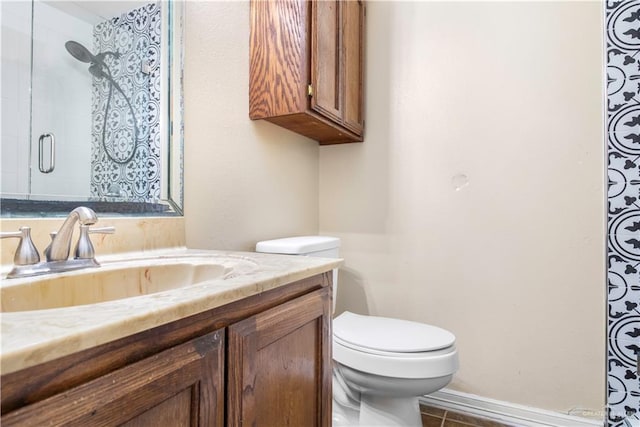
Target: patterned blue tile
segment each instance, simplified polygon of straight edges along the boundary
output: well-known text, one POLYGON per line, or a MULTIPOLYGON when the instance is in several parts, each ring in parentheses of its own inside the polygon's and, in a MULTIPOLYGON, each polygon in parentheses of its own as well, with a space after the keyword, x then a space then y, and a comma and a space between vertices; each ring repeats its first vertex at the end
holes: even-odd
POLYGON ((640 420, 638 416, 638 402, 634 403, 631 400, 630 404, 623 403, 618 405, 613 405, 608 408, 608 425, 612 427, 640 427, 640 420))
POLYGON ((92 168, 91 196, 99 199, 155 202, 160 199, 160 125, 159 110, 160 88, 160 40, 161 24, 160 9, 157 3, 151 3, 98 24, 94 28, 94 50, 102 53, 109 78, 94 75, 93 84, 92 168))
POLYGON ((632 209, 640 209, 640 158, 634 161, 616 152, 609 151, 608 156, 608 168, 607 172, 608 178, 608 212, 610 216, 616 215, 625 210, 632 209))
MULTIPOLYGON (((635 371, 638 359, 637 355, 640 350, 640 342, 637 340, 618 340, 610 338, 609 343, 610 351, 613 356, 624 365, 625 368, 631 371, 635 371)), ((614 327, 620 327, 619 322, 613 322, 614 327)), ((636 325, 636 330, 640 330, 640 321, 636 325)), ((621 331, 619 335, 623 335, 625 333, 621 331)), ((620 319, 618 320, 625 321, 620 319)), ((637 384, 637 377, 636 382, 637 384)))
POLYGON ((635 369, 629 368, 611 356, 608 360, 609 369, 607 378, 608 400, 609 407, 614 407, 626 404, 631 400, 635 400, 640 399, 640 380, 635 369))
POLYGON ((606 28, 607 44, 624 51, 635 51, 640 49, 640 37, 638 31, 638 26, 640 11, 640 0, 623 0, 621 1, 608 1, 606 5, 606 28))
POLYGON ((607 284, 608 306, 608 360, 607 425, 611 427, 640 427, 640 377, 637 364, 640 351, 640 0, 609 1, 605 2, 607 81, 607 136, 606 141, 608 164, 608 263, 607 284))
POLYGON ((610 252, 611 252, 623 258, 636 262, 640 261, 640 209, 626 209, 608 216, 608 243, 610 252))
POLYGON ((608 374, 607 382, 608 388, 609 425, 614 425, 618 422, 629 420, 638 415, 640 408, 640 376, 637 370, 637 360, 640 349, 640 341, 636 338, 640 333, 640 315, 631 315, 610 321, 612 335, 609 341, 608 374), (625 337, 616 341, 615 337, 625 337))
MULTIPOLYGON (((611 301, 608 303, 609 315, 609 324, 611 329, 616 322, 624 317, 629 315, 630 312, 634 312, 636 310, 640 307, 640 300, 633 301, 626 299, 619 299, 621 300, 611 301)), ((615 340, 617 339, 629 341, 634 341, 631 339, 629 339, 627 335, 624 335, 619 338, 614 338, 613 333, 615 333, 612 328, 610 339, 615 340)), ((640 341, 637 341, 636 344, 640 343, 640 341)))
POLYGON ((639 72, 640 60, 631 52, 609 47, 607 51, 607 66, 606 70, 607 88, 608 106, 607 111, 610 113, 615 113, 627 105, 631 102, 640 100, 640 90, 637 84, 637 80, 639 72))
MULTIPOLYGON (((640 96, 631 97, 630 102, 622 104, 615 104, 609 97, 607 132, 608 146, 609 150, 615 151, 623 155, 627 156, 632 160, 636 160, 640 154, 640 106, 637 99, 640 96)), ((640 79, 640 75, 635 77, 640 79)))
POLYGON ((637 308, 634 304, 640 305, 640 262, 636 262, 619 256, 613 253, 609 253, 608 260, 608 275, 607 280, 608 284, 609 320, 620 318, 622 315, 634 313, 637 308))
POLYGON ((640 399, 636 397, 628 397, 625 401, 618 404, 609 404, 607 418, 608 418, 609 426, 616 427, 640 427, 639 418, 640 399))
POLYGON ((640 379, 635 368, 630 367, 626 364, 614 357, 610 354, 608 360, 608 374, 607 378, 608 400, 608 417, 609 425, 618 425, 627 426, 624 421, 632 420, 634 416, 637 416, 640 403, 640 379))

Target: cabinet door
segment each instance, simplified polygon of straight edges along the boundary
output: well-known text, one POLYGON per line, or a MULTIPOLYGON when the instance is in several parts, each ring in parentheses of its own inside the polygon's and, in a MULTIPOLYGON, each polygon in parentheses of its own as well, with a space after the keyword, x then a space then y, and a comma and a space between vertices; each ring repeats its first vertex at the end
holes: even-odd
POLYGON ((307 87, 310 82, 308 69, 309 65, 308 49, 309 3, 305 0, 251 0, 250 11, 251 30, 250 34, 249 89, 249 118, 258 119, 286 116, 306 111, 308 107, 307 87))
POLYGON ((164 426, 222 426, 224 414, 224 333, 220 331, 205 335, 130 365, 87 383, 39 402, 9 413, 2 417, 2 425, 6 427, 15 425, 26 426, 62 425, 77 426, 106 426, 123 425, 128 427, 147 426, 151 427, 164 426))
POLYGON ((312 87, 311 108, 326 117, 338 123, 342 123, 341 102, 341 88, 342 84, 341 61, 341 30, 342 2, 334 0, 312 1, 312 26, 311 73, 312 87))
POLYGON ((331 426, 331 345, 330 300, 328 288, 324 288, 286 303, 230 326, 228 330, 227 421, 229 426, 253 426, 296 427, 331 426))
POLYGON ((321 114, 360 136, 363 132, 363 71, 364 49, 364 3, 359 0, 346 1, 341 0, 312 1, 312 34, 311 67, 313 95, 311 99, 311 108, 321 114))
POLYGON ((344 120, 343 125, 358 135, 363 135, 363 115, 364 53, 364 26, 365 6, 362 0, 357 1, 344 1, 342 11, 343 16, 342 23, 342 34, 344 77, 344 100, 343 104, 344 120))

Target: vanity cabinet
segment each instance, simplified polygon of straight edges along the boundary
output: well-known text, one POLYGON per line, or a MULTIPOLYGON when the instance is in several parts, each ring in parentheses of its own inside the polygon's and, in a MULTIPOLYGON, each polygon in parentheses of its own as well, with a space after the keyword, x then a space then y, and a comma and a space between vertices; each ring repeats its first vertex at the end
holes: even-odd
POLYGON ((214 426, 223 424, 223 365, 224 359, 223 332, 213 332, 112 372, 44 400, 3 415, 2 426, 51 426, 73 425, 82 426, 115 425, 131 427, 138 426, 214 426))
POLYGON ((235 426, 331 426, 331 420, 331 286, 331 276, 329 272, 283 286, 203 313, 29 368, 2 376, 2 426, 76 425, 81 426, 235 426))
POLYGON ((329 335, 330 317, 327 306, 322 303, 323 293, 316 292, 235 324, 228 328, 229 342, 228 385, 228 426, 254 425, 277 426, 330 426, 331 410, 327 396, 331 396, 331 370, 323 366, 323 361, 331 359, 329 340, 323 338, 329 335))
POLYGON ((249 114, 251 119, 264 119, 325 144, 332 144, 363 141, 364 131, 364 28, 365 6, 362 0, 282 0, 274 1, 252 0, 251 5, 249 114))

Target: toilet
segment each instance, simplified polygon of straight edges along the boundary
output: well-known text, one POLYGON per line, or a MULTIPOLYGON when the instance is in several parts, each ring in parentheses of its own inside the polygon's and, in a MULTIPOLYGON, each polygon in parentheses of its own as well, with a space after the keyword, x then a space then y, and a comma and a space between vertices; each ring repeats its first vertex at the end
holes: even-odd
MULTIPOLYGON (((450 332, 434 326, 405 320, 356 314, 346 311, 333 319, 333 406, 332 423, 333 427, 350 426, 422 426, 418 398, 442 388, 450 382, 458 367, 458 357, 455 345, 455 336, 450 332)), ((256 252, 337 258, 340 244, 339 238, 323 236, 300 236, 259 242, 256 246, 256 252)), ((333 296, 337 296, 337 268, 333 272, 333 296)))

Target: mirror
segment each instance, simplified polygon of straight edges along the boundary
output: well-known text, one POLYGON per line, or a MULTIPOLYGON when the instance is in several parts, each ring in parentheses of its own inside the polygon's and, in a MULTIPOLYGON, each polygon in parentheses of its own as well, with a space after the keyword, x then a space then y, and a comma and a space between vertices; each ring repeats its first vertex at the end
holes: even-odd
POLYGON ((182 188, 183 150, 182 89, 183 1, 58 1, 31 0, 1 3, 1 22, 2 98, 0 208, 3 217, 65 215, 77 205, 90 206, 100 214, 139 215, 182 215, 182 188))

